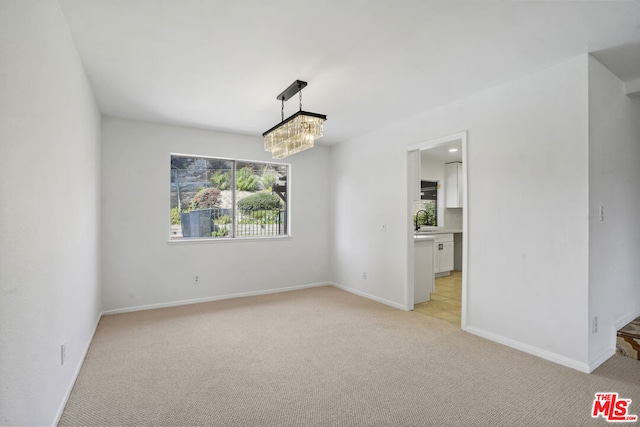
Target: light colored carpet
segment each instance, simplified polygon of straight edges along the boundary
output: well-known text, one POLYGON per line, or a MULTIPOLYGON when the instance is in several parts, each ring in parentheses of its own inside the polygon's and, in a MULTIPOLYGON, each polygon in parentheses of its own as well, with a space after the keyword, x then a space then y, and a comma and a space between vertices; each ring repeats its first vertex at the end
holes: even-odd
POLYGON ((605 420, 590 417, 595 392, 610 391, 633 400, 629 413, 640 415, 640 362, 616 355, 590 376, 462 332, 451 323, 410 312, 403 312, 328 286, 297 291, 102 317, 84 364, 61 419, 60 426, 192 426, 517 426, 575 426, 606 425, 605 420))

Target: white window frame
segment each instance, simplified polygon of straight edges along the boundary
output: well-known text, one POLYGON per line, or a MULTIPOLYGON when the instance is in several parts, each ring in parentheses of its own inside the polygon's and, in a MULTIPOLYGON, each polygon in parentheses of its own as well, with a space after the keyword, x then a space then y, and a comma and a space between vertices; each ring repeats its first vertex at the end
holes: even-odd
MULTIPOLYGON (((175 244, 198 244, 202 243, 243 241, 252 240, 274 240, 291 239, 291 173, 291 164, 271 161, 243 159, 196 154, 170 153, 169 158, 169 164, 174 157, 209 159, 233 162, 231 184, 233 220, 232 221, 232 236, 226 237, 201 237, 173 238, 171 231, 171 218, 169 218, 169 234, 168 243, 175 244), (286 167, 286 186, 286 203, 284 207, 286 218, 286 227, 284 234, 268 235, 236 236, 236 217, 237 212, 236 199, 236 165, 239 163, 247 163, 282 166, 286 167)), ((171 212, 171 189, 173 185, 171 182, 169 197, 169 212, 171 212)))

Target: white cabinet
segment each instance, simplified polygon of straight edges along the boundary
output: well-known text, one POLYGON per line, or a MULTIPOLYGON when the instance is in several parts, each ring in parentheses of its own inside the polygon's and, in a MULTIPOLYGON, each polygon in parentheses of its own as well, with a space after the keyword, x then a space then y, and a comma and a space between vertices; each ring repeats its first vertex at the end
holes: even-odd
POLYGON ((462 208, 462 195, 463 191, 462 168, 462 162, 445 163, 445 208, 462 208))
POLYGON ((432 239, 426 240, 415 240, 414 245, 415 264, 414 265, 414 304, 425 302, 430 300, 430 293, 433 292, 434 279, 433 260, 433 254, 434 244, 432 239))
POLYGON ((454 243, 453 234, 443 234, 435 236, 433 251, 433 259, 434 257, 433 265, 434 273, 444 273, 453 270, 454 266, 454 243))

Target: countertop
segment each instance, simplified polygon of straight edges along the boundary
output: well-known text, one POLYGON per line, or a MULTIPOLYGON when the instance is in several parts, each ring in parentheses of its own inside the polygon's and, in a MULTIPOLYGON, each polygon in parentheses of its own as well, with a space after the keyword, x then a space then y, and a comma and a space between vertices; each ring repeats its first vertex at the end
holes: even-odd
POLYGON ((414 232, 414 240, 434 240, 436 235, 447 234, 451 234, 462 233, 462 229, 436 229, 430 228, 432 229, 422 229, 418 231, 414 232))
POLYGON ((430 233, 428 234, 419 234, 421 235, 414 234, 414 241, 423 241, 421 240, 427 241, 431 241, 435 240, 435 233, 430 233))
POLYGON ((464 231, 461 229, 451 229, 429 228, 422 228, 419 230, 414 232, 415 237, 416 236, 429 235, 446 234, 450 234, 461 233, 464 231))

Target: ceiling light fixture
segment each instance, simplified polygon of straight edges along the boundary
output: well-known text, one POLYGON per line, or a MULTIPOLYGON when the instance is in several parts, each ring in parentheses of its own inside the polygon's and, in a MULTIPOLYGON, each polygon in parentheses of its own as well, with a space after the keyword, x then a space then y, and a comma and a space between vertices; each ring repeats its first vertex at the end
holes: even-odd
POLYGON ((281 93, 276 98, 282 102, 281 113, 281 122, 267 131, 263 133, 264 143, 265 150, 271 152, 273 159, 282 159, 312 147, 314 146, 314 140, 323 136, 323 122, 327 119, 326 115, 308 112, 302 110, 302 89, 307 86, 307 82, 297 80, 281 93), (297 93, 299 93, 299 111, 284 120, 284 103, 297 93))
POLYGON ((447 151, 451 152, 456 152, 459 150, 456 148, 452 148, 447 151))

